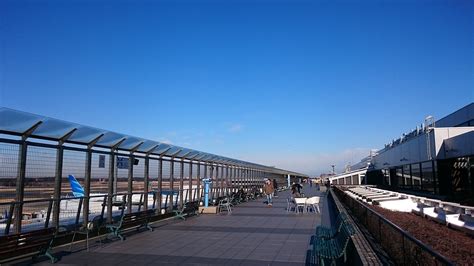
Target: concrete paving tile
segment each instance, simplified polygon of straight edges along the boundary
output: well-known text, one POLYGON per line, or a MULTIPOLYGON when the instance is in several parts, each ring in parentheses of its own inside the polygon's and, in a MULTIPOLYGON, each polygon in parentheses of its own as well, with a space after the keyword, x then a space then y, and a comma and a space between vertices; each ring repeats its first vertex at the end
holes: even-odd
MULTIPOLYGON (((304 214, 294 214, 285 212, 287 192, 282 192, 280 197, 274 199, 274 208, 267 208, 262 203, 263 199, 242 204, 234 208, 232 215, 203 215, 184 221, 172 220, 155 224, 153 232, 144 231, 139 233, 131 232, 125 241, 110 241, 88 253, 84 251, 64 256, 60 263, 93 264, 99 264, 103 266, 108 263, 112 264, 129 263, 135 266, 142 265, 149 265, 155 263, 173 265, 184 264, 189 265, 283 265, 282 263, 293 265, 304 262, 309 243, 310 236, 314 233, 316 225, 321 224, 321 215, 312 213, 304 214)), ((309 197, 312 192, 304 190, 309 197)))

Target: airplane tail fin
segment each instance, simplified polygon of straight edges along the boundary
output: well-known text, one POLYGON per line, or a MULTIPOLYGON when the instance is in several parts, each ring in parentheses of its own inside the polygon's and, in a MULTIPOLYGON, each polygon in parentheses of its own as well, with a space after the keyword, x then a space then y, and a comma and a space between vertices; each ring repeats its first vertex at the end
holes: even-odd
POLYGON ((68 175, 69 180, 73 195, 75 196, 73 197, 84 197, 85 194, 84 189, 81 185, 73 175, 68 175))

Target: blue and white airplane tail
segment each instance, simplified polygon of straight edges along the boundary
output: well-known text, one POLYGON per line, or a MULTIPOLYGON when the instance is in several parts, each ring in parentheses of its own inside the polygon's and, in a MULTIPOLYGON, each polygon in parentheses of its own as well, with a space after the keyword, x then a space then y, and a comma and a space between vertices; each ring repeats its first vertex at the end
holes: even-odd
POLYGON ((73 197, 84 197, 85 194, 84 189, 81 185, 73 175, 68 175, 68 177, 73 195, 75 196, 73 197))

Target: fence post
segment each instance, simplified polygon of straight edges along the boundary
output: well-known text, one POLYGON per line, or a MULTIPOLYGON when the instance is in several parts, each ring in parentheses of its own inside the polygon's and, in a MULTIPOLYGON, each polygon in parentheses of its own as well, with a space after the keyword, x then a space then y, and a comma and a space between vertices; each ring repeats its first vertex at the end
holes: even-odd
POLYGON ((147 211, 148 209, 148 194, 149 190, 148 186, 149 182, 149 153, 147 153, 145 158, 144 173, 144 185, 143 196, 144 202, 143 200, 144 207, 143 205, 144 209, 142 210, 147 211))
POLYGON ((199 161, 197 161, 197 182, 196 199, 198 201, 200 201, 201 197, 200 196, 201 177, 201 162, 199 161))
POLYGON ((162 202, 162 180, 163 174, 162 176, 163 165, 162 156, 159 156, 158 167, 158 179, 157 198, 157 206, 158 214, 161 214, 162 202))
POLYGON ((193 192, 194 192, 192 188, 193 182, 193 163, 192 158, 189 162, 189 171, 188 176, 189 174, 188 181, 189 193, 188 202, 192 202, 193 200, 193 192))
POLYGON ((180 179, 179 184, 179 208, 183 208, 182 207, 184 204, 184 160, 185 159, 181 158, 180 163, 180 171, 179 175, 180 179))
POLYGON ((15 233, 21 233, 21 229, 22 223, 21 225, 23 210, 24 190, 26 171, 27 150, 28 148, 27 139, 42 122, 43 121, 39 121, 23 133, 19 152, 18 171, 16 186, 16 200, 17 204, 14 213, 14 225, 15 233))

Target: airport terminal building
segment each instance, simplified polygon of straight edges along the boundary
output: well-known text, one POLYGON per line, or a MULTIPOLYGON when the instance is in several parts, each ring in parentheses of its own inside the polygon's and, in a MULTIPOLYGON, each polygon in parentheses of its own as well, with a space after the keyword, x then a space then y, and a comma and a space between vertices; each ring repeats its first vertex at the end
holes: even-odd
POLYGON ((413 194, 428 195, 432 197, 439 198, 470 205, 474 205, 474 102, 435 122, 430 116, 424 124, 411 132, 390 143, 358 164, 351 172, 338 175, 330 178, 333 184, 370 184, 396 191, 406 191, 413 194), (347 177, 356 175, 360 177, 359 179, 347 177), (368 158, 370 163, 365 163, 368 158))

